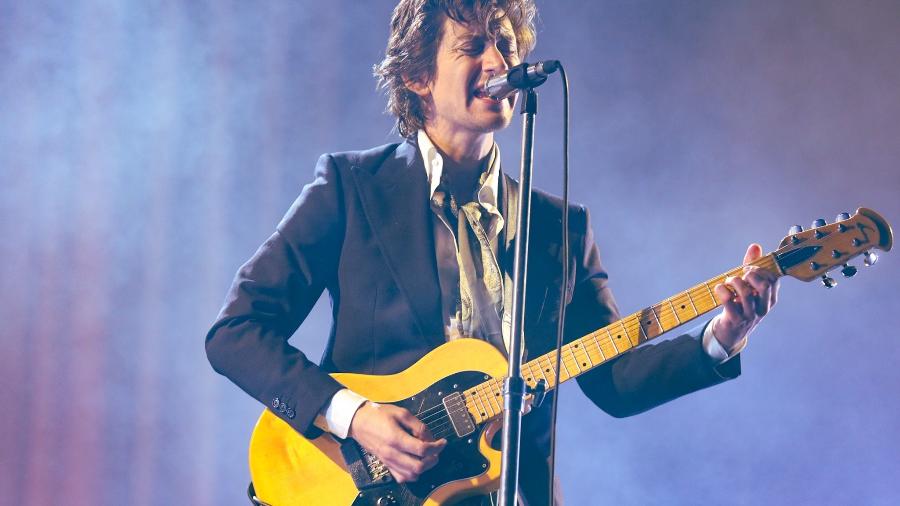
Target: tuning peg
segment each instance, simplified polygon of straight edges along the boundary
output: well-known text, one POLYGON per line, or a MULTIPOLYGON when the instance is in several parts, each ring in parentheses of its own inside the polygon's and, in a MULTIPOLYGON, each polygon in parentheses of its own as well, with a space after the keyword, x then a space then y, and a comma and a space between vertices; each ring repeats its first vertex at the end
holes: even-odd
POLYGON ((877 254, 873 253, 869 251, 867 251, 863 253, 864 259, 864 264, 867 266, 871 266, 875 264, 877 262, 878 258, 877 254))
POLYGON ((815 220, 812 224, 812 228, 816 228, 824 226, 827 224, 826 220, 822 218, 820 218, 815 220))
POLYGON ((789 232, 790 235, 798 234, 802 232, 804 228, 800 225, 794 225, 790 227, 789 232))
POLYGON ((842 271, 840 272, 842 273, 844 277, 849 278, 853 277, 857 272, 858 271, 856 267, 851 265, 845 264, 844 263, 842 271))
POLYGON ((832 278, 826 275, 822 275, 822 282, 825 287, 830 289, 837 285, 837 282, 832 278))
POLYGON ((835 221, 842 221, 846 220, 850 218, 850 214, 846 212, 839 213, 836 217, 835 221))

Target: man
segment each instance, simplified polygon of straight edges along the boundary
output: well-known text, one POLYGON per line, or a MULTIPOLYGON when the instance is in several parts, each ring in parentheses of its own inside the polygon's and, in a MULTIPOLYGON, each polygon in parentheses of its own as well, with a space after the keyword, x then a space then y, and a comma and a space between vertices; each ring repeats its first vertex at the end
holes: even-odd
MULTIPOLYGON (((445 440, 434 441, 423 423, 403 408, 373 403, 335 382, 329 372, 398 373, 445 341, 467 336, 487 340, 504 352, 508 343, 511 260, 517 183, 500 172, 498 150, 492 134, 510 124, 515 98, 496 101, 478 92, 489 77, 506 72, 534 47, 532 0, 402 0, 394 11, 386 57, 375 70, 389 95, 389 108, 398 118, 398 130, 406 141, 365 151, 326 155, 319 160, 314 181, 306 187, 273 234, 238 273, 218 320, 207 335, 207 352, 212 365, 305 436, 314 438, 322 428, 340 438, 351 437, 382 460, 399 482, 414 481, 424 471, 438 464, 445 440), (287 343, 325 288, 332 299, 333 327, 322 362, 318 366, 287 343)), ((639 348, 578 378, 581 388, 594 403, 614 416, 630 416, 693 391, 737 376, 741 370, 738 356, 750 331, 776 302, 777 278, 750 266, 743 275, 714 288, 725 309, 710 324, 672 340, 639 348)), ((579 337, 619 318, 593 238, 586 209, 571 206, 571 259, 559 258, 561 201, 537 191, 534 195, 525 327, 527 354, 533 358, 552 349, 564 259, 574 266, 568 279, 566 339, 579 337)), ((550 402, 546 402, 523 420, 521 499, 526 504, 547 503, 550 402)), ((760 246, 750 246, 744 264, 761 256, 760 246)))

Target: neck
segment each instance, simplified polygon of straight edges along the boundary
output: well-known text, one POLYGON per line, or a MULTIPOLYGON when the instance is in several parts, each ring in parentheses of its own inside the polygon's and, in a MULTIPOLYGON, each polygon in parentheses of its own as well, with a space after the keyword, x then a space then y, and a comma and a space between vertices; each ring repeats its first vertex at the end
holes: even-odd
POLYGON ((442 155, 444 162, 461 169, 479 170, 490 152, 493 145, 493 133, 448 132, 435 125, 426 125, 425 131, 429 138, 442 155))
POLYGON ((481 174, 485 167, 494 142, 492 133, 473 134, 454 132, 446 132, 433 126, 425 126, 425 132, 443 158, 443 170, 452 191, 457 198, 465 199, 474 192, 481 174))

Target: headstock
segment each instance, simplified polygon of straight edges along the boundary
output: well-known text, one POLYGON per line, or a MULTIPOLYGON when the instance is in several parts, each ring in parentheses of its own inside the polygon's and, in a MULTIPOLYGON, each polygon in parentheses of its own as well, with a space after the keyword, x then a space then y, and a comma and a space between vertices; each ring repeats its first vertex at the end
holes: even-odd
POLYGON ((844 277, 851 277, 857 273, 857 268, 848 264, 850 260, 860 255, 864 255, 864 265, 869 266, 875 263, 877 256, 870 250, 877 249, 888 251, 892 248, 892 231, 887 221, 877 213, 867 208, 859 208, 852 217, 847 213, 838 214, 837 221, 829 225, 823 220, 816 220, 811 229, 804 231, 798 226, 792 227, 789 235, 783 239, 777 251, 772 254, 783 273, 804 281, 810 281, 821 277, 825 286, 830 288, 837 283, 826 272, 841 266, 844 277))

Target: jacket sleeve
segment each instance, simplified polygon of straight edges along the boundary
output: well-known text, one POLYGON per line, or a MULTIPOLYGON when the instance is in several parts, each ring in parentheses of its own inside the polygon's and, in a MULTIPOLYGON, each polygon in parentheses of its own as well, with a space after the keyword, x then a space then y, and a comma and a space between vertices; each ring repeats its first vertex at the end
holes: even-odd
MULTIPOLYGON (((672 339, 638 347, 578 378, 580 389, 599 407, 616 418, 637 414, 686 394, 735 378, 740 374, 740 357, 736 356, 724 363, 717 365, 702 348, 703 324, 689 332, 672 339)), ((594 241, 587 210, 583 210, 583 216, 580 221, 585 227, 580 247, 576 255, 575 284, 572 299, 567 308, 566 325, 567 340, 572 340, 620 319, 619 311, 608 286, 608 276, 601 263, 598 249, 594 241)))
POLYGON ((300 350, 288 344, 288 340, 307 316, 324 289, 334 282, 343 234, 344 222, 341 183, 333 158, 323 154, 317 165, 314 181, 305 187, 273 234, 237 272, 220 313, 206 337, 207 356, 214 369, 228 378, 305 436, 313 437, 320 432, 313 425, 316 416, 342 386, 307 358, 300 350))

